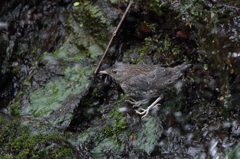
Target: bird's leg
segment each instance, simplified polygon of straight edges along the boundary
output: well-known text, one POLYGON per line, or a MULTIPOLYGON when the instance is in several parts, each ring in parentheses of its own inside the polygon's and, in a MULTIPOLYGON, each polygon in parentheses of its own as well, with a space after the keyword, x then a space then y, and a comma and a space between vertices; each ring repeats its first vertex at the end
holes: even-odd
POLYGON ((148 98, 140 101, 137 101, 130 97, 127 101, 126 99, 125 102, 127 102, 131 104, 133 104, 133 109, 135 107, 139 107, 139 106, 148 102, 150 100, 148 98))
POLYGON ((149 111, 153 108, 155 108, 159 105, 161 105, 156 102, 159 102, 162 98, 163 100, 163 94, 157 98, 150 106, 146 109, 141 108, 141 111, 143 112, 140 112, 136 110, 134 111, 138 114, 143 115, 142 118, 142 119, 148 115, 149 111))

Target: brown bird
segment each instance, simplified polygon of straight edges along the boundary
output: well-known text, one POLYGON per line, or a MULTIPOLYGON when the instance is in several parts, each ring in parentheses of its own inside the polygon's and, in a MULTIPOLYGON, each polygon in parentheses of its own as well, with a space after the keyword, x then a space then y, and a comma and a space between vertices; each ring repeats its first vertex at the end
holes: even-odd
POLYGON ((186 62, 182 64, 172 68, 166 68, 156 65, 126 64, 118 62, 111 67, 104 71, 100 71, 99 73, 106 74, 110 75, 113 78, 119 83, 124 92, 128 94, 132 97, 143 98, 144 99, 140 101, 136 101, 132 98, 126 101, 134 105, 132 107, 138 107, 142 104, 146 103, 150 98, 159 97, 146 109, 141 108, 141 112, 135 110, 137 114, 143 115, 142 118, 148 115, 150 109, 154 108, 159 105, 161 105, 156 103, 163 98, 163 94, 167 93, 171 88, 171 87, 175 85, 179 78, 179 76, 183 70, 187 69, 191 65, 186 62))

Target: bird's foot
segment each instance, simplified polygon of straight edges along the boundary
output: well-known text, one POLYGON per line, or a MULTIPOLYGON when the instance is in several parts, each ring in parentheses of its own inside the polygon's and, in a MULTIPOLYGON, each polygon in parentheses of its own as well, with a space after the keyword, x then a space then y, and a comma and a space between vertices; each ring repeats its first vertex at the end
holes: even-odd
POLYGON ((147 103, 149 100, 150 99, 146 99, 139 101, 137 101, 130 97, 127 101, 126 99, 125 102, 127 102, 131 104, 133 104, 133 108, 138 107, 143 104, 147 103))
POLYGON ((141 112, 136 110, 135 111, 137 114, 144 115, 141 117, 142 119, 147 116, 151 108, 152 109, 153 109, 162 104, 157 103, 159 104, 157 104, 152 107, 150 106, 146 109, 141 108, 141 112))
POLYGON ((163 98, 163 95, 160 95, 162 96, 158 96, 160 97, 158 98, 146 109, 141 108, 141 112, 136 110, 135 111, 137 114, 144 115, 141 117, 142 119, 148 115, 149 111, 153 108, 155 108, 161 104, 157 103, 158 102, 163 98))

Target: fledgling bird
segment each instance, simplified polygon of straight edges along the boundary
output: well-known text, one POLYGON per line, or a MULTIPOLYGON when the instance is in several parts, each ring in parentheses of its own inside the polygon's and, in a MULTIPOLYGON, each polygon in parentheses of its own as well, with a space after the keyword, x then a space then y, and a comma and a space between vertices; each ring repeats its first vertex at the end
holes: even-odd
POLYGON ((98 72, 100 73, 109 75, 117 81, 120 85, 124 92, 128 94, 132 97, 142 98, 144 100, 136 101, 132 98, 126 101, 134 105, 132 107, 138 107, 142 104, 147 102, 150 98, 159 97, 146 109, 141 108, 141 112, 135 110, 137 114, 143 115, 142 118, 148 115, 149 110, 161 104, 156 103, 163 98, 163 94, 168 92, 171 87, 175 85, 179 78, 179 76, 183 70, 187 69, 191 65, 186 62, 182 63, 182 64, 172 68, 166 68, 156 65, 152 65, 130 64, 125 64, 121 62, 117 62, 111 67, 106 70, 98 72))

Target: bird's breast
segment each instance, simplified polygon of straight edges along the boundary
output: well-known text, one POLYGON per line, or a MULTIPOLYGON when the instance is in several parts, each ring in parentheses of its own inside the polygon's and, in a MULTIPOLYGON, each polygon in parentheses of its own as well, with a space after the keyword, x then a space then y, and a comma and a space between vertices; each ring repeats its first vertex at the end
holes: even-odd
POLYGON ((138 97, 149 98, 159 96, 158 92, 159 88, 155 87, 155 88, 148 89, 147 87, 135 86, 135 87, 131 85, 128 84, 128 82, 124 82, 120 85, 124 92, 133 97, 138 97))

